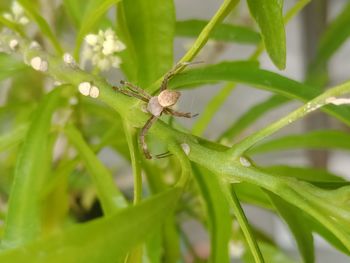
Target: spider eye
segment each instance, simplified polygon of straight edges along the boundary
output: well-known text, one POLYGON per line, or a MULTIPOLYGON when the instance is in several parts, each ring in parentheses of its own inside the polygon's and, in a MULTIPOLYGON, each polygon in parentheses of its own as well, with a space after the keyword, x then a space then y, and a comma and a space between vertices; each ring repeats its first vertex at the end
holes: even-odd
POLYGON ((178 100, 181 94, 180 93, 180 92, 169 90, 163 90, 158 96, 158 100, 159 104, 163 107, 168 107, 174 105, 178 100))

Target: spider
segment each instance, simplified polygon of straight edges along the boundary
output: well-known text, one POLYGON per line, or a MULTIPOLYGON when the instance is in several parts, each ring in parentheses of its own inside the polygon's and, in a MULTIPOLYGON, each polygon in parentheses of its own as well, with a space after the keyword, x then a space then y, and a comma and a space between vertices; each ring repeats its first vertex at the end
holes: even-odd
MULTIPOLYGON (((160 93, 156 96, 152 96, 145 91, 141 88, 130 83, 125 81, 120 81, 120 83, 129 89, 118 89, 118 91, 128 96, 134 97, 139 99, 147 103, 147 112, 151 114, 151 116, 142 128, 139 137, 142 148, 144 154, 147 159, 152 159, 153 157, 150 153, 146 142, 145 137, 148 131, 151 127, 158 119, 163 113, 169 115, 180 117, 191 118, 197 116, 198 114, 193 114, 186 112, 186 113, 173 110, 170 107, 176 104, 181 94, 179 91, 168 90, 168 83, 170 79, 174 76, 179 69, 185 65, 194 64, 189 62, 179 63, 171 70, 165 75, 160 87, 160 93)), ((163 158, 169 156, 169 151, 161 154, 156 155, 155 158, 163 158)))

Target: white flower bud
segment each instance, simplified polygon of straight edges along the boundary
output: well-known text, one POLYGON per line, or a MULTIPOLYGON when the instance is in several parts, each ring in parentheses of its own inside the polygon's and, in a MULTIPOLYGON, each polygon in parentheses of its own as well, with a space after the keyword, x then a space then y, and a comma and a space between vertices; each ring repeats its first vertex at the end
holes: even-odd
POLYGON ((13 14, 16 16, 14 17, 18 17, 22 15, 23 13, 23 9, 21 5, 16 1, 13 1, 12 5, 12 9, 11 7, 13 14))
POLYGON ((89 34, 85 37, 85 41, 91 46, 95 46, 97 43, 98 39, 97 35, 93 34, 89 34))
POLYGON ((18 40, 14 39, 12 39, 11 41, 10 39, 9 46, 11 50, 15 50, 18 46, 19 44, 18 40))
POLYGON ((75 64, 75 61, 73 57, 70 53, 64 53, 63 57, 63 61, 67 64, 72 65, 70 64, 75 64))

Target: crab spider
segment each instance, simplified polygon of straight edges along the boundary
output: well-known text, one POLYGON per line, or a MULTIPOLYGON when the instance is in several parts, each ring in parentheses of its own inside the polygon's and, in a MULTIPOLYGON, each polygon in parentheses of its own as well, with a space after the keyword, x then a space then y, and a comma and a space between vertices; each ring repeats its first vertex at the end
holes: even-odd
MULTIPOLYGON (((144 154, 147 159, 152 159, 152 155, 150 153, 146 142, 145 137, 148 131, 151 127, 158 119, 162 114, 173 115, 171 116, 190 118, 197 116, 197 114, 193 115, 187 112, 186 113, 173 110, 170 107, 176 104, 181 94, 179 91, 168 90, 168 83, 170 79, 174 76, 179 69, 186 65, 193 64, 191 63, 187 62, 177 64, 173 69, 166 74, 164 78, 160 87, 160 91, 158 95, 152 96, 143 89, 125 81, 121 81, 120 83, 129 89, 116 89, 120 92, 128 96, 134 97, 143 101, 147 103, 147 112, 151 114, 151 116, 145 124, 141 130, 139 137, 142 148, 144 154)), ((156 155, 155 158, 163 158, 171 155, 167 152, 162 154, 156 155)))

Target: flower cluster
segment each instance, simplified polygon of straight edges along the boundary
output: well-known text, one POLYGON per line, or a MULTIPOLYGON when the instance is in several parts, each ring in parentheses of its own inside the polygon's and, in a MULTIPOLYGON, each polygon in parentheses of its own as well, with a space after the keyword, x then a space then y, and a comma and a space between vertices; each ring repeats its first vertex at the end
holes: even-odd
POLYGON ((107 70, 113 67, 117 68, 121 65, 121 60, 117 53, 125 49, 125 45, 120 41, 115 33, 112 29, 108 29, 105 31, 99 30, 98 34, 90 34, 85 37, 86 46, 83 55, 85 60, 91 60, 93 66, 97 66, 101 70, 107 70))
POLYGON ((16 1, 13 1, 11 9, 12 12, 11 13, 7 12, 3 14, 3 17, 12 22, 20 24, 25 25, 29 23, 29 19, 24 15, 24 11, 22 6, 16 1))

